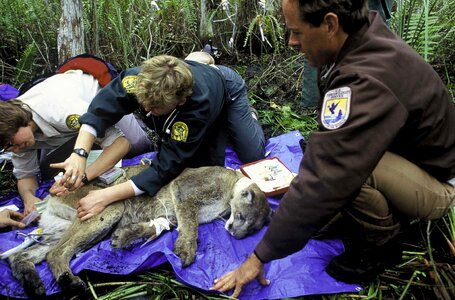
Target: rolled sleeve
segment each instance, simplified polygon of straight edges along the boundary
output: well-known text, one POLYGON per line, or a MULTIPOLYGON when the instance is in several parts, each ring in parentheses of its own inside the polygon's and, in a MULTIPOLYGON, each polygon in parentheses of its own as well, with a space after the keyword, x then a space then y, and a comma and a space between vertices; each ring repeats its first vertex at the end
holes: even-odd
POLYGON ((86 113, 79 118, 79 122, 82 124, 87 124, 95 128, 99 137, 104 137, 109 127, 116 123, 124 116, 133 112, 140 107, 133 93, 128 93, 123 86, 122 80, 128 76, 135 76, 138 74, 142 67, 136 67, 122 72, 107 85, 99 91, 91 103, 86 113))
POLYGON ((116 139, 120 138, 118 137, 123 137, 125 136, 122 131, 115 126, 112 126, 107 129, 106 134, 103 138, 99 138, 96 140, 99 145, 104 149, 108 147, 114 143, 116 139))
POLYGON ((95 128, 91 126, 86 124, 82 124, 81 129, 80 127, 80 131, 84 131, 89 133, 93 135, 96 139, 97 135, 97 132, 95 128))
POLYGON ((162 177, 158 173, 155 166, 154 168, 153 164, 151 167, 132 177, 131 180, 134 185, 140 190, 147 192, 150 196, 154 196, 158 191, 164 184, 162 177))
POLYGON ((18 179, 37 176, 40 171, 38 159, 38 154, 37 150, 29 150, 31 151, 26 151, 22 153, 17 154, 13 154, 12 161, 14 167, 13 170, 13 175, 18 179))

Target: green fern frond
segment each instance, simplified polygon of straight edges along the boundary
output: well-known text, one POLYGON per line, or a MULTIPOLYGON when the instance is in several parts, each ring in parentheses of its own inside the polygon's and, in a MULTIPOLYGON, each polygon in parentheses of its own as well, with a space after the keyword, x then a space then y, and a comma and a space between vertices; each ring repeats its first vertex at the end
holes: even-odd
POLYGON ((193 1, 189 1, 183 0, 181 2, 183 13, 183 19, 185 23, 187 29, 190 31, 197 32, 198 20, 196 13, 198 10, 193 1))
POLYGON ((400 1, 398 9, 393 18, 393 24, 396 30, 407 44, 413 48, 428 61, 433 60, 438 50, 438 46, 443 38, 442 31, 443 28, 447 28, 447 24, 440 19, 442 15, 439 11, 441 8, 445 10, 444 6, 440 7, 441 1, 439 0, 424 1, 420 0, 409 0, 405 1, 400 1))
POLYGON ((33 64, 38 50, 35 43, 30 43, 23 52, 19 61, 18 60, 17 68, 17 72, 15 78, 15 85, 19 86, 21 84, 31 79, 31 74, 33 74, 33 64))
POLYGON ((262 16, 260 15, 256 15, 253 19, 249 24, 248 29, 246 33, 246 35, 243 46, 246 47, 247 44, 251 37, 253 31, 256 25, 259 21, 262 16))
POLYGON ((274 49, 274 52, 280 52, 283 46, 283 42, 284 38, 283 31, 282 27, 276 17, 269 15, 266 19, 264 23, 265 25, 265 30, 268 34, 267 35, 271 38, 274 49))

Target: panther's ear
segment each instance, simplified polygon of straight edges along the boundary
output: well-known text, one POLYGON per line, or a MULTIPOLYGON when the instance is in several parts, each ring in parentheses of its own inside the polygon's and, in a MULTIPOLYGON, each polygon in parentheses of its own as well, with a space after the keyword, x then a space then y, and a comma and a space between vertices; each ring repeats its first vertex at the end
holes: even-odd
POLYGON ((253 204, 255 196, 255 194, 253 190, 248 188, 243 191, 242 192, 242 197, 246 203, 250 205, 253 204))

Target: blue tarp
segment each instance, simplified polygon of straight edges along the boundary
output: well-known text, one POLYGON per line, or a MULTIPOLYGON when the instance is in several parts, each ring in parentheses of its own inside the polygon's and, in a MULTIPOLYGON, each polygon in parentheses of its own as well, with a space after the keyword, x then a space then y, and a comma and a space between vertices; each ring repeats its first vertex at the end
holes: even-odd
POLYGON ((12 86, 8 84, 0 84, 0 100, 4 101, 8 100, 12 98, 16 98, 19 94, 19 91, 15 88, 12 86))
MULTIPOLYGON (((201 225, 199 229, 199 238, 196 261, 190 267, 182 268, 178 257, 171 251, 178 234, 176 230, 164 234, 156 240, 140 249, 140 242, 127 249, 117 250, 110 247, 109 237, 72 259, 70 263, 73 272, 77 274, 83 270, 89 270, 112 274, 129 274, 150 269, 166 262, 171 264, 180 282, 208 291, 215 279, 239 266, 251 253, 265 232, 266 228, 253 235, 241 240, 236 240, 226 232, 222 221, 216 221, 212 223, 201 225)), ((336 281, 324 271, 325 267, 333 257, 345 250, 340 240, 311 240, 304 249, 288 257, 265 264, 265 275, 271 282, 270 286, 262 288, 256 280, 243 288, 240 299, 275 299, 316 294, 326 294, 358 291, 360 286, 336 281)), ((278 156, 292 172, 297 172, 299 163, 302 157, 299 141, 303 137, 295 131, 270 139, 267 143, 266 150, 269 157, 278 156)), ((24 291, 17 280, 13 278, 7 261, 0 260, 1 283, 0 290, 1 295, 16 297, 25 297, 24 291)), ((36 267, 45 284, 48 295, 56 293, 60 290, 45 262, 36 267)), ((15 238, 15 231, 0 234, 0 253, 18 245, 22 240, 15 238)), ((238 168, 241 164, 233 151, 227 148, 226 167, 238 168)), ((22 207, 20 198, 15 194, 0 200, 0 205, 15 204, 22 207)), ((40 186, 38 196, 42 198, 46 195, 51 181, 40 186)), ((140 157, 130 160, 123 160, 123 166, 137 164, 140 157)), ((275 210, 279 202, 279 198, 268 198, 271 205, 275 210)), ((154 152, 143 156, 153 158, 154 152)), ((35 228, 28 228, 22 232, 29 232, 35 228)))

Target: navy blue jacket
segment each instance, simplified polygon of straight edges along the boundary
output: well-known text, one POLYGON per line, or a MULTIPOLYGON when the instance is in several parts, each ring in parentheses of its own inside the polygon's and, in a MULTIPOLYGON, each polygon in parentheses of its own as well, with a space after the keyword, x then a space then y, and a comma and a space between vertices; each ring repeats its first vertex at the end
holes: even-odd
MULTIPOLYGON (((190 67, 193 77, 193 92, 182 106, 177 106, 176 111, 166 116, 151 116, 143 119, 146 125, 161 136, 161 143, 159 151, 150 168, 132 178, 134 184, 152 196, 163 186, 176 177, 184 168, 213 165, 224 165, 226 142, 227 138, 224 130, 226 126, 225 97, 225 82, 218 70, 207 65, 191 61, 185 61, 190 67)), ((78 119, 81 124, 87 124, 95 128, 99 137, 103 137, 106 129, 116 123, 123 116, 141 109, 134 93, 136 75, 141 71, 142 67, 135 67, 124 71, 116 78, 99 92, 91 104, 87 113, 78 119)))

